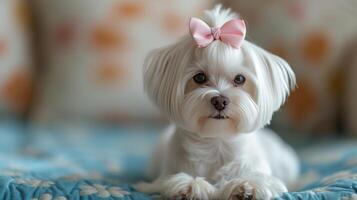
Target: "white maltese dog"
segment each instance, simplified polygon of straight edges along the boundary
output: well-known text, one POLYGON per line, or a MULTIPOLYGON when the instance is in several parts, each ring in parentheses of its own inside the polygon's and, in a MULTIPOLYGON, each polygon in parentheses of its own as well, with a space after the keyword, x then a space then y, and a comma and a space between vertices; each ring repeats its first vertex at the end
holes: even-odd
POLYGON ((140 183, 136 185, 136 189, 142 192, 153 193, 159 193, 167 199, 271 199, 288 190, 286 185, 290 183, 298 176, 299 164, 297 157, 293 150, 273 132, 262 128, 269 123, 273 114, 282 105, 290 91, 295 85, 295 76, 289 65, 282 59, 245 40, 245 23, 229 10, 216 6, 213 10, 205 11, 204 21, 197 18, 191 18, 189 26, 190 34, 184 37, 178 42, 170 46, 153 51, 148 57, 145 63, 144 80, 144 85, 150 98, 158 107, 175 125, 168 128, 156 149, 153 160, 152 174, 155 179, 152 183, 140 183))

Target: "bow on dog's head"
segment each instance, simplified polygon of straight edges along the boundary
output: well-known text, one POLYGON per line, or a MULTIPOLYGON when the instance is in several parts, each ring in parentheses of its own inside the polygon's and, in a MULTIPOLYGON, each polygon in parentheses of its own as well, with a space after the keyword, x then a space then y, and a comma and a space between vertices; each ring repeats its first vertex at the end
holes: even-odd
POLYGON ((239 19, 233 19, 227 22, 220 27, 210 27, 203 21, 197 18, 191 18, 189 24, 189 28, 190 32, 198 47, 206 47, 215 40, 219 40, 235 48, 239 49, 245 37, 246 31, 246 27, 244 21, 239 19))
POLYGON ((228 9, 222 9, 219 5, 213 9, 205 12, 204 21, 192 17, 189 26, 190 34, 184 37, 177 43, 154 51, 149 54, 145 63, 144 78, 144 85, 150 98, 168 118, 182 128, 205 137, 223 137, 235 135, 241 133, 248 133, 260 128, 269 123, 274 112, 282 105, 290 91, 295 85, 295 76, 289 65, 282 59, 245 40, 245 23, 228 9))

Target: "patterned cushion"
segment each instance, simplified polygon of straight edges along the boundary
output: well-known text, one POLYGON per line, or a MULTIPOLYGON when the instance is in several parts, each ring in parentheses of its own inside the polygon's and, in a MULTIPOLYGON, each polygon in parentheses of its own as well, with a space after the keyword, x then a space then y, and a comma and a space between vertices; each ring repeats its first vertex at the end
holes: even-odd
POLYGON ((43 38, 46 67, 35 118, 39 120, 51 120, 67 118, 85 118, 126 121, 138 118, 157 118, 157 114, 142 91, 142 66, 145 56, 149 50, 171 43, 187 31, 186 24, 190 16, 194 15, 206 7, 208 0, 200 0, 196 1, 186 0, 159 1, 155 0, 102 0, 100 4, 95 0, 50 0, 46 1, 36 0, 43 38))
POLYGON ((12 115, 22 115, 28 108, 32 92, 32 72, 30 59, 31 55, 29 51, 29 25, 30 19, 28 7, 26 0, 2 0, 0 3, 0 116, 11 114, 12 115))

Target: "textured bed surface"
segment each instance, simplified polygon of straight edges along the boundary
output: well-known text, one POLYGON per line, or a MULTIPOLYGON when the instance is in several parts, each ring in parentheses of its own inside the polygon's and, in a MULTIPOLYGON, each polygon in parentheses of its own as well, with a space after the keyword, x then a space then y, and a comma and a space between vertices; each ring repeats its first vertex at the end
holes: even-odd
MULTIPOLYGON (((15 122, 0 122, 0 199, 58 200, 75 199, 132 199, 136 200, 153 199, 149 195, 136 192, 130 184, 144 178, 145 171, 153 144, 160 128, 146 125, 138 127, 108 127, 88 125, 77 126, 35 127, 25 127, 15 122)), ((326 142, 306 148, 301 148, 300 155, 303 159, 302 176, 297 187, 297 192, 284 193, 279 199, 287 200, 294 199, 324 200, 333 199, 357 199, 357 143, 353 141, 344 141, 336 140, 332 142, 326 142)))

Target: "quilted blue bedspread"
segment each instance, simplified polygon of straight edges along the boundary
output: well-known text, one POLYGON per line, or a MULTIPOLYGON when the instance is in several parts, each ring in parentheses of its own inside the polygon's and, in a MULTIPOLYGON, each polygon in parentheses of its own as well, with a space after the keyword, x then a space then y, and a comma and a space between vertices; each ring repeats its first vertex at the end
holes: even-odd
MULTIPOLYGON (((154 198, 149 195, 137 192, 131 187, 132 183, 143 179, 151 150, 160 128, 148 125, 137 127, 107 127, 90 125, 74 126, 28 127, 16 122, 0 122, 0 199, 13 200, 21 199, 36 200, 57 200, 82 199, 86 200, 121 199, 143 200, 154 198)), ((302 168, 302 175, 297 186, 297 192, 290 192, 282 195, 278 200, 321 200, 357 200, 357 141, 338 141, 323 143, 307 148, 303 148, 299 151, 303 161, 302 168)))

